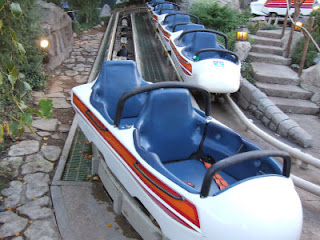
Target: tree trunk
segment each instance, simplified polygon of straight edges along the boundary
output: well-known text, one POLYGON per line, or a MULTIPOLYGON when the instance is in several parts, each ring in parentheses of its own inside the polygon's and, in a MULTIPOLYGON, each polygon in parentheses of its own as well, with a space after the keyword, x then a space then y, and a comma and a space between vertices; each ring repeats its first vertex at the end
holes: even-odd
MULTIPOLYGON (((295 26, 292 22, 291 28, 290 35, 289 37, 287 46, 285 50, 285 54, 284 57, 288 58, 290 53, 291 43, 292 43, 293 35, 295 26)), ((293 18, 294 24, 298 18, 300 14, 300 9, 301 3, 300 5, 301 0, 295 0, 294 4, 295 6, 295 10, 293 18)))
MULTIPOLYGON (((302 73, 305 63, 307 53, 310 40, 310 36, 309 35, 305 33, 305 38, 306 38, 304 47, 303 54, 301 58, 299 70, 298 76, 300 77, 302 74, 302 73)), ((308 30, 311 34, 315 20, 315 17, 311 17, 309 23, 309 28, 308 30)))

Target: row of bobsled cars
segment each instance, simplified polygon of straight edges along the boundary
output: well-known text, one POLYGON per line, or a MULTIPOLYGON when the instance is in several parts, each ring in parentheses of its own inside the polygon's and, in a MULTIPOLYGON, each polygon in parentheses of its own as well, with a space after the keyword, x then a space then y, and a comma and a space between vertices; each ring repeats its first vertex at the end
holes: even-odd
MULTIPOLYGON (((90 142, 94 143, 104 157, 107 166, 133 199, 137 199, 152 217, 154 223, 161 229, 161 234, 146 235, 149 225, 145 226, 145 232, 139 232, 144 239, 201 240, 207 239, 268 240, 299 240, 302 227, 302 210, 301 203, 290 176, 291 159, 288 154, 280 151, 264 150, 216 120, 210 116, 211 100, 209 91, 195 84, 168 81, 156 83, 147 82, 140 76, 136 63, 130 60, 122 61, 107 61, 103 63, 102 68, 96 80, 73 88, 71 98, 79 126, 90 142), (201 92, 204 99, 205 111, 193 107, 189 90, 201 92), (282 158, 283 166, 277 161, 274 157, 282 158)), ((182 55, 189 46, 186 31, 180 31, 176 37, 173 28, 169 40, 177 42, 176 50, 182 55), (180 42, 187 44, 181 48, 180 42)), ((198 63, 221 61, 221 66, 227 66, 228 62, 237 65, 238 61, 233 62, 224 58, 213 58, 202 60, 210 50, 194 54, 201 59, 193 63, 189 69, 193 76, 198 63)), ((145 215, 135 214, 130 219, 138 225, 144 221, 145 215)), ((201 31, 191 32, 190 38, 202 33, 211 38, 213 33, 202 28, 201 31)), ((216 51, 220 53, 230 53, 226 51, 216 51)), ((176 28, 184 24, 172 26, 176 28)), ((213 75, 215 70, 210 70, 213 75)))
POLYGON ((228 40, 225 34, 211 29, 207 29, 202 25, 198 23, 199 21, 198 17, 187 13, 181 12, 178 5, 174 3, 161 0, 153 0, 147 4, 148 14, 155 29, 159 31, 160 38, 166 48, 171 54, 174 63, 178 71, 184 82, 197 84, 205 88, 212 93, 231 93, 235 92, 239 89, 241 73, 240 74, 241 63, 238 57, 235 53, 228 50, 228 40), (217 39, 222 39, 220 43, 217 39))

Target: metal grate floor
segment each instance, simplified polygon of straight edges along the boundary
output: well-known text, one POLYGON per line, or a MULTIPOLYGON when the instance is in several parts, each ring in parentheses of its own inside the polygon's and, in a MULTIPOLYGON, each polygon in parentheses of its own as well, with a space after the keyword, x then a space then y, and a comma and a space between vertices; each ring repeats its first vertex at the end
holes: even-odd
POLYGON ((86 138, 82 131, 78 128, 77 128, 72 146, 70 152, 69 157, 66 164, 63 175, 62 180, 69 181, 87 181, 91 172, 91 167, 92 151, 91 144, 86 138))

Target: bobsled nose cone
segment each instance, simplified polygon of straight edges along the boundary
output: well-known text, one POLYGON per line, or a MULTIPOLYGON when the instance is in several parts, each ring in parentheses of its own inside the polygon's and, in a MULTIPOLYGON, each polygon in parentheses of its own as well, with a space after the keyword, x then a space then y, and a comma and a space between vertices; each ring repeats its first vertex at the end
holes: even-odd
POLYGON ((198 84, 213 93, 231 93, 235 92, 239 89, 240 83, 240 73, 236 72, 230 72, 220 69, 214 69, 216 70, 207 71, 202 73, 199 77, 199 79, 198 84))

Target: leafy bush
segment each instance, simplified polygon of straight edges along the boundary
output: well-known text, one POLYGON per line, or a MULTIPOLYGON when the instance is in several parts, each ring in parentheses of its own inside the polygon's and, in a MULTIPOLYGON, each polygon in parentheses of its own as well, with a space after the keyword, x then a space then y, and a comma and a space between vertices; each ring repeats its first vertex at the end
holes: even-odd
MULTIPOLYGON (((99 14, 98 7, 100 6, 101 0, 68 0, 68 4, 70 8, 70 10, 72 10, 76 12, 76 18, 77 20, 80 24, 80 28, 90 28, 87 26, 93 26, 98 23, 99 23, 100 19, 99 18, 99 14)), ((62 7, 62 1, 60 0, 47 0, 47 2, 51 2, 57 5, 57 6, 62 7)))
POLYGON ((220 3, 210 0, 197 0, 193 2, 190 8, 190 13, 195 15, 199 17, 200 23, 206 26, 206 28, 217 30, 225 33, 233 31, 241 25, 246 23, 248 18, 247 14, 241 14, 236 10, 231 8, 227 5, 222 6, 220 3))
POLYGON ((17 69, 24 74, 26 78, 26 82, 30 84, 32 88, 42 88, 46 80, 46 76, 43 71, 43 61, 44 55, 39 46, 38 41, 42 35, 42 31, 40 25, 41 17, 38 5, 37 5, 35 0, 24 1, 22 0, 17 0, 23 10, 23 14, 17 19, 12 16, 7 20, 11 22, 11 26, 14 30, 15 38, 18 39, 23 46, 25 51, 28 54, 21 54, 18 49, 13 49, 11 46, 11 40, 10 35, 6 34, 2 35, 0 39, 0 45, 2 46, 0 49, 0 65, 1 65, 11 58, 14 57, 16 64, 17 69))
POLYGON ((263 27, 262 30, 273 30, 280 29, 280 27, 276 25, 267 25, 263 27))
MULTIPOLYGON (((304 68, 308 68, 311 66, 315 65, 314 59, 318 56, 318 52, 314 44, 310 41, 308 51, 306 57, 305 65, 304 68)), ((292 58, 292 63, 300 65, 300 61, 302 56, 305 43, 305 38, 302 38, 298 43, 295 48, 292 58)), ((320 43, 320 34, 319 32, 316 32, 312 33, 312 35, 315 40, 319 45, 320 43)))
MULTIPOLYGON (((305 65, 304 68, 307 68, 316 64, 314 61, 315 58, 318 57, 318 52, 316 46, 310 41, 306 57, 305 65)), ((313 37, 317 44, 320 45, 320 9, 319 9, 315 11, 313 11, 310 15, 310 17, 315 17, 314 30, 312 34, 313 37)), ((305 37, 298 42, 298 43, 295 48, 292 58, 292 62, 294 66, 298 65, 299 66, 300 65, 300 61, 302 56, 305 43, 305 37)))
POLYGON ((10 0, 0 1, 0 30, 1 34, 0 43, 0 84, 1 88, 0 97, 0 143, 2 149, 3 143, 3 139, 8 139, 12 138, 17 134, 22 134, 26 125, 29 129, 32 122, 33 114, 43 117, 50 117, 52 113, 52 100, 40 100, 40 110, 39 111, 28 106, 28 101, 32 88, 32 84, 36 84, 31 77, 39 76, 45 78, 42 68, 42 55, 38 45, 38 40, 40 36, 40 25, 38 21, 38 15, 41 11, 38 10, 36 0, 25 1, 21 0, 12 1, 10 0))
POLYGON ((254 71, 250 60, 246 59, 247 60, 242 61, 241 66, 241 75, 246 79, 253 84, 257 83, 256 82, 254 78, 254 71))
POLYGON ((100 4, 101 0, 89 0, 91 1, 85 0, 68 0, 71 9, 75 10, 77 14, 77 19, 81 25, 83 23, 89 24, 87 23, 97 24, 100 20, 98 14, 98 8, 100 4))

